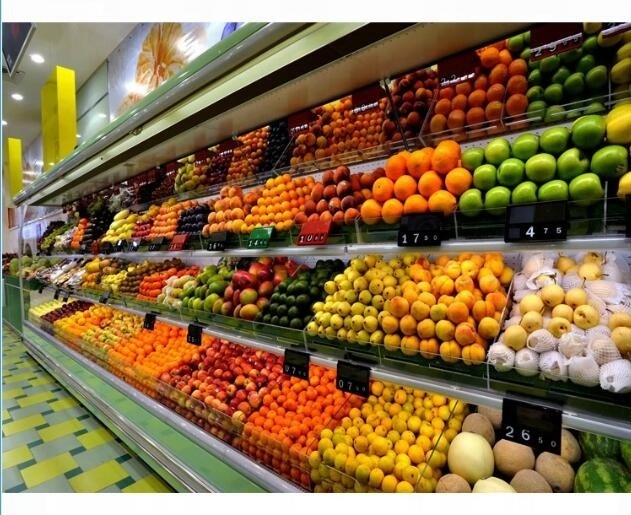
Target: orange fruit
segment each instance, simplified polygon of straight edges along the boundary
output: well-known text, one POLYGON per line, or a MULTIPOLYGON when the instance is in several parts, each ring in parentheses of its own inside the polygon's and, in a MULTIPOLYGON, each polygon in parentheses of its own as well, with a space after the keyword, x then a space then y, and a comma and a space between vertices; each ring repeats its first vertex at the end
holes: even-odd
POLYGON ((528 106, 528 98, 522 93, 511 94, 506 103, 506 111, 509 116, 514 116, 519 115, 525 113, 528 106))
POLYGON ((372 199, 368 199, 362 203, 360 210, 360 215, 363 222, 368 225, 372 225, 381 222, 381 214, 382 208, 380 204, 376 200, 372 199))
POLYGON ((403 205, 400 200, 392 198, 388 200, 383 204, 381 214, 383 221, 387 224, 394 224, 398 223, 403 213, 403 205))
POLYGON ((408 175, 403 175, 397 179, 394 185, 394 193, 395 197, 401 201, 405 201, 408 197, 416 193, 417 189, 417 182, 412 176, 408 175))
POLYGON ((452 104, 451 100, 446 98, 439 99, 435 106, 434 111, 435 114, 442 114, 446 116, 448 115, 452 108, 452 104))
POLYGON ((408 197, 405 201, 403 207, 403 214, 418 213, 425 213, 428 209, 428 204, 426 199, 421 195, 417 193, 408 197))
POLYGON ((386 176, 392 181, 396 181, 400 177, 406 173, 407 169, 406 158, 404 154, 400 152, 391 156, 386 160, 385 167, 386 176))
POLYGON ((463 128, 466 120, 466 115, 463 109, 455 109, 450 112, 447 120, 447 124, 448 128, 453 129, 458 129, 463 128))
POLYGON ((486 91, 486 98, 487 102, 498 101, 503 101, 505 94, 505 86, 502 84, 494 84, 486 91))
POLYGON ((408 172, 414 178, 418 179, 427 171, 431 169, 431 159, 434 149, 431 147, 425 147, 421 149, 413 151, 410 155, 407 162, 408 172))
POLYGON ((446 99, 451 100, 454 96, 455 95, 454 88, 450 87, 444 87, 446 88, 441 88, 439 91, 439 99, 446 99))
POLYGON ((394 189, 394 184, 392 180, 388 177, 380 177, 373 183, 372 192, 374 199, 380 202, 384 202, 392 197, 394 189))
POLYGON ((483 107, 472 107, 467 111, 466 116, 466 124, 467 126, 480 124, 486 121, 485 111, 483 107))
POLYGON ((451 170, 445 177, 445 188, 451 193, 458 196, 465 192, 472 184, 472 174, 466 169, 462 167, 458 167, 451 170))
POLYGON ((499 101, 491 101, 487 106, 485 110, 485 114, 488 121, 500 119, 502 113, 503 103, 499 101))
POLYGON ((468 105, 471 107, 483 107, 486 103, 486 92, 480 89, 475 89, 468 97, 468 105))
POLYGON ((421 195, 427 199, 434 193, 442 189, 443 185, 443 181, 441 177, 435 171, 431 170, 422 175, 418 183, 418 191, 421 195))
POLYGON ((446 217, 455 211, 457 204, 457 200, 455 196, 448 191, 442 189, 433 193, 428 200, 428 207, 431 212, 442 212, 446 217))
POLYGON ((443 114, 435 114, 430 121, 430 133, 440 133, 446 129, 447 121, 447 117, 443 114))
MULTIPOLYGON (((449 140, 443 140, 437 146, 432 156, 432 169, 437 172, 444 175, 457 166, 460 158, 460 147, 457 142, 449 140)), ((464 118, 464 112, 463 114, 463 120, 464 118)))
POLYGON ((500 61, 500 51, 496 47, 490 46, 480 50, 479 55, 480 61, 483 67, 490 69, 497 65, 500 61))
POLYGON ((486 91, 486 90, 488 86, 488 77, 484 74, 480 74, 474 81, 474 89, 477 90, 481 90, 486 91))
POLYGON ((499 62, 504 65, 508 66, 512 63, 513 58, 509 50, 505 49, 501 49, 499 53, 499 62))
POLYGON ((466 81, 464 82, 458 83, 455 87, 455 91, 456 95, 462 95, 467 96, 471 93, 472 89, 472 86, 470 82, 466 81))
POLYGON ((462 94, 458 94, 452 99, 451 104, 452 110, 460 109, 461 110, 465 111, 467 108, 467 95, 462 94))
POLYGON ((508 68, 506 64, 500 63, 493 67, 493 68, 489 74, 489 82, 491 85, 496 84, 504 84, 508 77, 508 68))
POLYGON ((528 88, 528 81, 525 76, 521 75, 514 75, 508 79, 506 87, 506 91, 509 96, 518 93, 525 94, 528 88))
POLYGON ((518 75, 526 76, 528 72, 528 67, 527 62, 523 59, 519 58, 512 61, 508 66, 508 72, 510 77, 518 75))

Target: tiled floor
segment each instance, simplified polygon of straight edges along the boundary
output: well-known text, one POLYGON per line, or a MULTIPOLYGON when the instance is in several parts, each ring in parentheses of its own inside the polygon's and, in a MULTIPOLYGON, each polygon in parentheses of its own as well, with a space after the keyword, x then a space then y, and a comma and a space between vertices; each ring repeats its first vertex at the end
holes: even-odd
POLYGON ((42 492, 53 493, 76 492, 143 492, 150 493, 173 491, 115 436, 84 408, 35 361, 27 353, 25 347, 13 331, 3 324, 2 334, 3 378, 2 393, 2 492, 42 492))

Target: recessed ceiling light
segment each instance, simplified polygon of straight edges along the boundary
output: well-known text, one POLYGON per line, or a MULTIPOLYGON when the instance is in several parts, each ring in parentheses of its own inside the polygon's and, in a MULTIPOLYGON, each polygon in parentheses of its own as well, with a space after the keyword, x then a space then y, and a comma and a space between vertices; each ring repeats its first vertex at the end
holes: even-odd
POLYGON ((98 116, 102 118, 106 118, 108 116, 104 113, 98 113, 98 116))
POLYGON ((19 101, 23 100, 23 96, 21 94, 17 93, 13 93, 11 96, 14 100, 19 101))
POLYGON ((42 55, 35 53, 34 54, 30 54, 30 57, 33 62, 39 64, 44 63, 45 61, 44 57, 42 55))
POLYGON ((5 126, 7 125, 7 122, 4 120, 2 120, 2 125, 5 126))
POLYGON ((77 139, 78 138, 81 138, 81 134, 76 134, 77 139))

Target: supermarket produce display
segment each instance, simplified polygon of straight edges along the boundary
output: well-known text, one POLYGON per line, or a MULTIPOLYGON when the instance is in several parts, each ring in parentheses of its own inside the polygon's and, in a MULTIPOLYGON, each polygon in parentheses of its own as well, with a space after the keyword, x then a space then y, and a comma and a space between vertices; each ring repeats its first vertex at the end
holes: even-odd
POLYGON ((631 33, 606 24, 567 24, 554 38, 570 41, 565 52, 551 53, 541 25, 525 32, 367 86, 226 141, 212 142, 195 152, 82 199, 69 199, 66 222, 52 222, 36 244, 38 256, 10 258, 8 269, 32 295, 26 327, 45 332, 61 348, 77 354, 230 447, 297 489, 318 492, 631 492, 629 404, 631 392, 631 275, 628 246, 631 124, 627 54, 631 33))

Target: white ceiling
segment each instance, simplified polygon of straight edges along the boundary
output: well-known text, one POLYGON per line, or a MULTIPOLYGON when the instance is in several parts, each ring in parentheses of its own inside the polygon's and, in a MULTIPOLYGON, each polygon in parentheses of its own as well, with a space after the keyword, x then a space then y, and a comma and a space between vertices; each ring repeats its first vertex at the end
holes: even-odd
POLYGON ((18 71, 10 80, 7 74, 3 74, 2 95, 2 119, 8 123, 2 127, 3 146, 7 137, 14 137, 22 140, 23 152, 41 134, 40 103, 40 91, 56 65, 67 67, 75 70, 76 84, 77 89, 81 86, 134 27, 135 23, 85 23, 37 23, 32 37, 18 67, 18 71), (34 53, 41 54, 46 61, 42 64, 34 64, 29 55, 34 53), (10 96, 16 92, 22 94, 24 98, 21 102, 13 100, 10 96))

